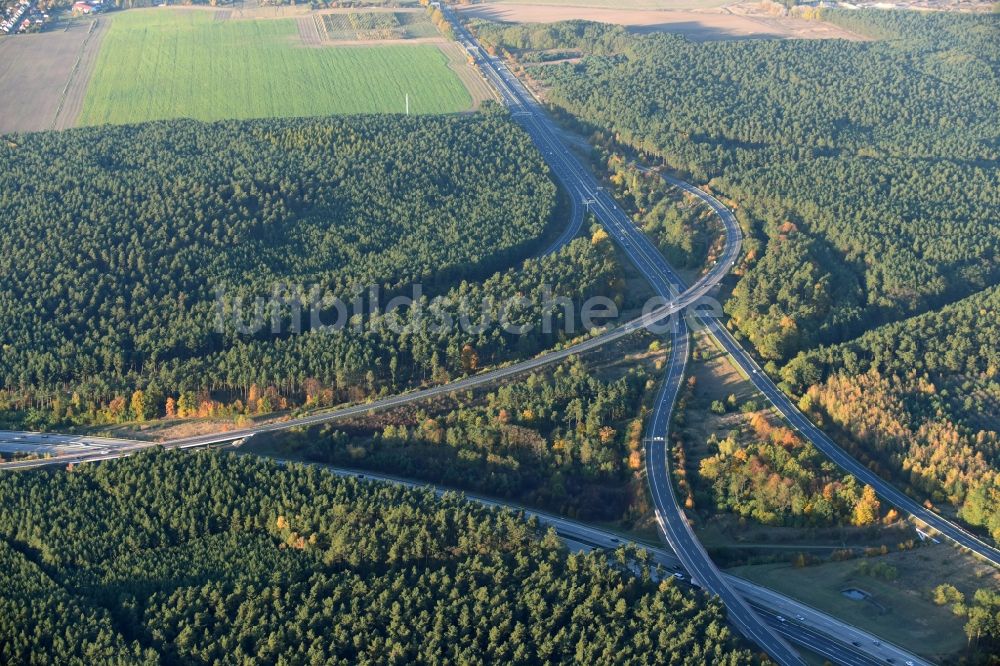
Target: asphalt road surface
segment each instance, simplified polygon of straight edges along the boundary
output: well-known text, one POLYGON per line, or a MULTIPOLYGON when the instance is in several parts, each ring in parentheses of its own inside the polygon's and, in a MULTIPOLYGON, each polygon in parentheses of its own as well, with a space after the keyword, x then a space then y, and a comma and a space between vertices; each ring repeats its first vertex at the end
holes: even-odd
MULTIPOLYGON (((929 666, 929 662, 899 647, 804 604, 735 576, 722 574, 728 584, 747 600, 774 629, 790 640, 836 663, 854 666, 893 663, 929 666)), ((537 519, 541 525, 553 527, 560 536, 577 550, 612 549, 632 542, 613 532, 545 512, 526 508, 513 503, 386 474, 315 464, 340 476, 353 477, 366 481, 398 484, 414 488, 430 488, 439 494, 458 492, 470 500, 490 507, 511 509, 537 519)), ((666 576, 676 573, 689 574, 675 553, 641 544, 635 544, 649 552, 651 566, 659 565, 666 576)))
MULTIPOLYGON (((658 521, 669 542, 694 581, 710 593, 719 597, 726 608, 729 620, 740 632, 767 652, 778 663, 788 665, 804 664, 798 653, 747 604, 729 585, 696 538, 674 496, 666 467, 665 436, 677 391, 682 381, 687 357, 688 332, 682 317, 674 317, 667 325, 674 334, 668 373, 658 395, 649 427, 647 465, 658 521)), ((481 70, 500 92, 505 102, 541 149, 554 174, 566 189, 580 197, 665 303, 680 300, 677 296, 685 287, 648 238, 636 228, 628 217, 565 146, 548 117, 527 91, 500 60, 486 56, 470 34, 456 21, 452 21, 459 39, 475 58, 481 70)), ((726 224, 726 250, 716 267, 718 277, 709 289, 726 274, 739 252, 741 239, 738 225, 726 224)))
MULTIPOLYGON (((536 142, 554 174, 570 194, 574 206, 570 225, 545 253, 554 252, 579 232, 583 218, 580 206, 585 204, 663 299, 660 306, 634 320, 565 349, 448 384, 328 412, 227 432, 174 440, 160 444, 167 448, 192 448, 227 442, 257 434, 352 417, 495 382, 607 344, 643 328, 658 326, 673 330, 674 350, 687 349, 686 323, 679 317, 668 323, 669 316, 688 308, 710 293, 728 272, 740 252, 741 234, 732 213, 713 197, 684 182, 668 178, 671 183, 695 195, 714 209, 725 225, 726 250, 712 269, 688 290, 655 247, 566 148, 548 117, 501 61, 487 56, 463 28, 455 23, 460 40, 474 54, 482 72, 500 93, 504 102, 536 142)), ((687 354, 681 359, 672 359, 649 430, 647 464, 651 466, 651 483, 660 478, 654 491, 662 527, 692 575, 702 586, 721 597, 737 626, 781 663, 802 663, 780 636, 768 624, 733 592, 694 537, 672 494, 665 443, 669 420, 687 354)), ((836 463, 872 487, 885 500, 977 555, 1000 566, 1000 553, 974 535, 917 503, 847 454, 799 412, 760 369, 752 358, 714 317, 698 317, 710 333, 719 341, 757 386, 794 427, 836 463)), ((4 470, 116 458, 157 444, 135 443, 99 453, 85 452, 48 460, 22 461, 0 465, 4 470)))
MULTIPOLYGON (((716 272, 727 272, 739 254, 740 244, 739 226, 731 212, 712 196, 685 182, 666 176, 668 182, 698 197, 712 208, 724 223, 726 236, 726 250, 712 270, 694 289, 685 291, 683 283, 668 278, 674 272, 652 243, 636 228, 605 191, 598 186, 591 176, 560 142, 559 135, 544 112, 501 61, 487 56, 464 28, 459 28, 460 40, 479 53, 480 67, 499 89, 509 107, 514 110, 544 153, 554 173, 570 190, 579 192, 608 231, 660 294, 668 293, 671 281, 674 289, 689 294, 697 292, 699 298, 708 294, 721 278, 716 272)), ((764 373, 751 356, 715 317, 698 317, 701 321, 765 396, 799 433, 844 469, 874 488, 879 497, 933 529, 963 548, 1000 568, 1000 551, 957 524, 928 509, 873 472, 842 449, 802 414, 764 373)))
POLYGON ((0 453, 15 454, 30 454, 42 456, 61 456, 77 454, 96 455, 111 453, 120 449, 134 446, 135 442, 131 440, 114 439, 101 437, 61 435, 47 433, 29 432, 16 432, 0 430, 0 453))

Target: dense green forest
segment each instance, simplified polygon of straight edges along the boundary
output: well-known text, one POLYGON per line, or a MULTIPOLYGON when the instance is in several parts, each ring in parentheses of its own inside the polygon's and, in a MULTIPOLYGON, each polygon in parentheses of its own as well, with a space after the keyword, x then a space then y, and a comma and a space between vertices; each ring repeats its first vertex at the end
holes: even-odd
POLYGON ((458 406, 394 416, 382 427, 364 423, 347 429, 333 426, 280 436, 280 452, 310 460, 394 473, 513 500, 575 517, 612 521, 633 519, 644 513, 645 483, 636 473, 641 469, 641 397, 653 380, 640 365, 617 378, 602 378, 577 358, 557 366, 553 371, 528 375, 523 381, 508 384, 458 406))
POLYGON ((802 404, 846 430, 876 465, 906 477, 913 486, 938 501, 950 501, 961 506, 960 516, 972 524, 985 526, 994 537, 1000 539, 1000 374, 1000 287, 993 287, 938 310, 875 329, 854 340, 800 354, 782 369, 782 375, 793 390, 808 389, 802 404))
MULTIPOLYGON (((0 409, 18 409, 15 419, 34 427, 212 411, 261 412, 281 404, 352 399, 431 378, 470 371, 461 350, 472 344, 482 365, 558 341, 538 327, 546 284, 557 297, 614 294, 618 276, 609 247, 583 242, 514 270, 507 267, 535 249, 555 214, 555 188, 528 137, 499 109, 472 116, 423 118, 366 117, 203 124, 183 121, 10 136, 0 150, 0 235, 7 250, 0 259, 0 409), (351 325, 332 335, 311 327, 310 305, 318 299, 336 296, 350 306, 351 325), (437 309, 456 316, 463 300, 474 324, 487 296, 492 321, 472 332, 432 325, 437 309), (531 336, 506 335, 498 321, 508 298, 520 295, 529 300, 509 313, 512 320, 536 323, 531 336), (369 315, 373 299, 383 308, 394 295, 411 296, 414 282, 423 285, 422 307, 369 315), (235 322, 252 325, 258 299, 270 299, 277 284, 287 304, 259 311, 264 330, 241 332, 235 322), (302 334, 291 334, 296 306, 301 308, 302 334), (272 335, 271 317, 277 315, 282 335, 272 335), (219 303, 224 303, 224 330, 219 327, 219 303), (370 285, 379 287, 378 299, 370 298, 370 285), (167 397, 180 405, 168 411, 167 397)), ((345 321, 336 310, 322 310, 322 323, 345 321)), ((560 309, 553 330, 562 330, 560 309)))
POLYGON ((734 321, 767 358, 786 360, 805 347, 852 337, 871 325, 935 307, 995 283, 1000 275, 998 131, 1000 40, 996 39, 1000 16, 833 11, 823 16, 850 22, 853 30, 878 31, 885 39, 868 42, 833 40, 756 40, 697 43, 669 34, 633 35, 620 28, 586 23, 528 26, 479 23, 476 27, 485 42, 522 58, 525 74, 543 87, 552 103, 587 131, 604 131, 622 144, 712 186, 737 203, 756 240, 747 245, 757 260, 748 267, 745 287, 729 302, 734 321), (584 57, 576 63, 538 64, 548 49, 572 49, 584 57), (811 287, 783 285, 790 270, 811 287), (775 243, 792 227, 801 239, 775 243))
MULTIPOLYGON (((957 504, 964 519, 1000 537, 999 414, 997 284, 1000 280, 1000 73, 1000 16, 969 14, 824 10, 821 17, 875 38, 871 41, 750 40, 696 43, 668 34, 636 35, 619 28, 579 22, 518 27, 481 22, 474 26, 492 49, 514 55, 523 73, 545 91, 559 117, 596 140, 602 161, 614 154, 635 154, 706 183, 733 204, 749 233, 738 281, 726 306, 730 322, 784 380, 787 391, 805 393, 801 404, 872 467, 910 482, 919 495, 957 504), (582 56, 578 62, 545 64, 572 55, 582 56)), ((772 442, 762 442, 742 461, 719 453, 711 464, 717 502, 771 519, 775 493, 744 492, 765 487, 772 473, 795 480, 798 457, 811 455, 807 449, 783 450, 772 442)), ((799 505, 823 489, 796 484, 799 505)))
POLYGON ((627 662, 693 664, 747 664, 756 660, 732 635, 720 605, 674 586, 672 578, 657 583, 644 565, 634 572, 628 560, 645 561, 640 551, 571 555, 553 534, 511 512, 491 510, 451 495, 339 477, 314 467, 269 463, 248 455, 155 453, 64 471, 4 475, 0 485, 0 661, 6 663, 147 664, 268 663, 281 664, 627 662))

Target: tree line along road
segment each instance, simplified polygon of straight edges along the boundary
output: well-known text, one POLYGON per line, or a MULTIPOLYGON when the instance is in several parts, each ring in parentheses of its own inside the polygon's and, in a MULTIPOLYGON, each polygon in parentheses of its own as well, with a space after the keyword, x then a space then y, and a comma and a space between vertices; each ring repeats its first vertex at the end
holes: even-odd
MULTIPOLYGON (((0 469, 15 469, 108 459, 128 455, 147 447, 192 448, 229 442, 257 434, 343 419, 496 382, 596 348, 652 325, 664 325, 667 318, 688 308, 710 293, 728 272, 740 250, 741 232, 733 214, 712 196, 685 182, 667 178, 671 183, 700 198, 718 214, 725 226, 726 248, 718 263, 690 289, 685 286, 655 247, 565 147, 546 114, 502 62, 486 55, 468 32, 455 21, 456 33, 510 110, 535 141, 555 175, 574 200, 570 226, 549 251, 569 241, 583 223, 578 202, 587 201, 596 217, 663 299, 663 304, 647 314, 575 345, 448 384, 411 392, 364 404, 239 430, 168 441, 161 444, 140 443, 101 455, 62 456, 46 460, 4 463, 0 469)), ((802 663, 797 654, 730 588, 692 534, 682 511, 677 509, 670 482, 665 448, 666 434, 675 395, 669 388, 683 377, 687 333, 686 324, 678 318, 672 326, 674 342, 671 361, 647 435, 647 463, 661 490, 657 508, 661 523, 672 545, 676 539, 679 554, 693 576, 725 602, 738 627, 782 663, 802 663)), ((985 560, 1000 566, 1000 553, 961 527, 928 510, 873 473, 841 449, 802 414, 759 368, 753 359, 715 318, 695 315, 775 407, 804 436, 839 465, 873 487, 882 498, 985 560)))

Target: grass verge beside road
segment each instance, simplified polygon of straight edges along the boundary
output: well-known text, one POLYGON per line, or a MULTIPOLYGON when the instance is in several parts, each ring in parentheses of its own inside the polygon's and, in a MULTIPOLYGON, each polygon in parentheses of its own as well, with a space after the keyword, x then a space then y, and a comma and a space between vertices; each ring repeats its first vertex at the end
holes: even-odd
POLYGON ((728 572, 792 597, 931 659, 947 661, 967 645, 964 629, 966 618, 954 615, 948 607, 935 605, 930 597, 932 589, 942 583, 950 583, 971 598, 975 589, 1000 584, 1000 575, 987 565, 972 561, 952 547, 942 544, 871 558, 862 558, 799 568, 785 563, 735 567, 728 572), (871 564, 884 563, 895 570, 896 578, 888 581, 859 571, 864 562, 871 564), (871 595, 867 600, 855 601, 841 593, 848 588, 859 589, 871 595))

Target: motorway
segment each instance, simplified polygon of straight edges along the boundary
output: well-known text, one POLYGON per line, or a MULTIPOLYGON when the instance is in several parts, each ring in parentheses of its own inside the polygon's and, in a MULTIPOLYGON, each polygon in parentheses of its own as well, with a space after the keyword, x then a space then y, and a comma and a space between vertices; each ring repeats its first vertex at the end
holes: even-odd
MULTIPOLYGON (((505 102, 514 112, 543 151, 555 174, 570 190, 577 192, 592 205, 591 210, 658 293, 664 296, 671 291, 685 294, 674 302, 686 301, 689 294, 707 295, 734 263, 740 249, 740 229, 731 211, 709 194, 683 181, 663 176, 671 184, 698 197, 712 208, 724 223, 726 237, 726 249, 711 271, 690 290, 677 278, 670 266, 648 239, 617 206, 613 200, 564 146, 557 130, 543 110, 519 81, 499 59, 487 57, 472 36, 455 21, 460 40, 479 52, 479 66, 501 92, 505 102)), ((880 498, 938 532, 961 547, 1000 568, 1000 551, 955 523, 926 508, 882 478, 847 453, 807 418, 760 368, 753 358, 715 317, 702 317, 694 313, 696 317, 750 378, 754 384, 795 429, 839 466, 873 488, 880 498)))
MULTIPOLYGON (((487 57, 475 40, 457 21, 452 21, 459 39, 476 60, 481 70, 501 94, 505 103, 543 152, 552 172, 568 191, 585 201, 605 229, 666 304, 683 300, 678 294, 685 291, 685 286, 656 248, 565 146, 548 116, 500 59, 487 57)), ((695 582, 712 594, 719 597, 727 609, 728 619, 742 634, 762 648, 780 665, 804 665, 802 659, 777 631, 770 627, 728 583, 697 540, 674 496, 666 467, 665 433, 678 388, 682 382, 687 356, 688 331, 681 317, 672 317, 668 326, 674 332, 668 374, 657 397, 647 439, 654 447, 647 453, 647 464, 658 522, 668 541, 695 582)), ((704 293, 708 293, 728 271, 741 249, 741 232, 734 219, 725 225, 726 243, 724 254, 713 268, 718 277, 704 293)))
MULTIPOLYGON (((894 663, 930 666, 927 662, 905 650, 807 605, 735 576, 723 574, 729 584, 748 600, 774 629, 791 640, 834 662, 851 666, 870 666, 876 664, 894 663)), ((559 536, 569 544, 577 546, 576 550, 613 549, 632 543, 647 551, 650 557, 650 564, 662 567, 665 576, 684 571, 682 562, 673 552, 630 541, 616 533, 542 511, 531 509, 509 502, 391 475, 314 463, 298 463, 322 468, 340 476, 357 478, 362 481, 388 483, 420 489, 430 489, 439 494, 454 492, 461 494, 468 500, 491 507, 522 512, 527 517, 537 519, 540 525, 554 528, 559 536)), ((275 459, 285 465, 293 461, 275 459)))
MULTIPOLYGON (((929 666, 927 662, 903 649, 800 602, 735 576, 723 574, 731 585, 756 608, 762 609, 768 622, 791 640, 838 663, 860 666, 885 663, 890 658, 901 664, 910 663, 929 666)), ((414 488, 428 488, 439 494, 457 492, 469 500, 492 507, 522 512, 528 517, 536 518, 540 524, 553 527, 564 540, 580 549, 613 549, 630 542, 614 532, 509 502, 397 476, 322 464, 298 463, 319 467, 340 476, 357 478, 367 481, 391 483, 414 488)), ((0 441, 10 441, 55 448, 64 447, 91 446, 108 450, 99 457, 88 457, 84 463, 130 456, 129 447, 146 448, 154 445, 128 440, 95 438, 67 435, 0 431, 0 441)), ((649 552, 651 564, 661 565, 668 574, 684 571, 682 562, 671 552, 640 543, 635 544, 649 552)), ((292 461, 273 459, 284 464, 292 461)))
MULTIPOLYGON (((486 57, 468 33, 456 23, 457 35, 476 56, 482 73, 494 84, 510 111, 537 143, 553 173, 569 193, 573 207, 570 226, 546 252, 555 251, 579 232, 583 219, 580 206, 585 201, 609 234, 664 299, 660 306, 638 318, 572 346, 445 385, 419 390, 364 404, 249 428, 158 443, 135 443, 102 454, 81 453, 46 460, 22 461, 0 465, 0 469, 14 469, 116 458, 148 447, 193 448, 228 442, 257 434, 343 419, 492 383, 596 348, 645 328, 663 324, 669 316, 686 309, 710 293, 728 272, 740 252, 741 238, 739 227, 731 212, 713 197, 688 184, 668 178, 671 183, 691 193, 712 207, 725 224, 726 247, 718 262, 691 288, 687 290, 655 247, 565 147, 549 118, 501 61, 486 57)), ((678 356, 688 343, 686 323, 677 316, 671 325, 674 341, 668 377, 661 388, 646 438, 649 445, 647 460, 660 523, 669 542, 677 547, 690 574, 706 589, 722 597, 736 626, 783 664, 802 662, 773 629, 736 594, 696 541, 680 508, 672 515, 677 504, 669 478, 669 462, 666 450, 666 434, 676 394, 677 376, 682 378, 687 355, 678 356)), ((916 503, 849 456, 799 412, 715 318, 701 316, 702 323, 797 430, 841 466, 875 488, 881 497, 964 547, 1000 566, 1000 553, 966 531, 916 503)))
MULTIPOLYGON (((542 151, 554 174, 576 202, 589 201, 593 203, 593 210, 606 229, 662 298, 664 304, 653 313, 575 346, 518 364, 456 382, 337 411, 335 416, 323 414, 226 433, 188 438, 165 443, 169 448, 192 448, 227 441, 257 433, 284 429, 369 413, 375 409, 386 409, 415 400, 458 391, 528 370, 628 335, 639 328, 660 322, 667 316, 683 309, 711 290, 726 274, 740 251, 740 237, 738 226, 728 227, 725 258, 683 297, 670 299, 677 292, 676 283, 668 279, 669 269, 644 234, 637 230, 626 215, 564 146, 547 116, 510 72, 500 61, 483 57, 478 64, 500 93, 506 104, 542 151)), ((731 620, 741 632, 756 642, 781 664, 796 665, 804 663, 794 650, 775 632, 771 630, 721 578, 721 574, 703 550, 682 550, 682 557, 704 587, 711 593, 719 596, 729 612, 731 620)), ((456 21, 454 24, 467 48, 482 53, 473 39, 456 21)), ((12 468, 38 466, 39 460, 9 464, 12 468)), ((117 457, 119 453, 94 458, 117 457)))
POLYGON ((673 409, 683 384, 687 359, 689 355, 689 331, 683 318, 674 321, 670 355, 666 375, 657 394, 646 432, 646 471, 659 528, 695 583, 718 596, 726 606, 730 619, 746 637, 765 649, 779 663, 802 663, 801 659, 751 607, 742 596, 735 591, 712 561, 690 526, 670 478, 667 438, 673 409))
MULTIPOLYGON (((260 433, 316 424, 391 408, 414 401, 472 388, 530 370, 597 347, 659 322, 693 304, 711 291, 726 274, 740 251, 741 235, 735 221, 726 226, 727 242, 724 256, 694 287, 677 298, 669 298, 678 285, 659 253, 582 166, 562 145, 544 111, 538 107, 512 74, 499 61, 487 62, 480 62, 481 71, 492 74, 493 82, 514 114, 542 151, 554 174, 576 202, 588 201, 606 229, 663 298, 661 306, 631 322, 566 349, 548 353, 531 360, 443 385, 321 414, 239 430, 174 440, 161 444, 166 448, 193 448, 226 442, 260 433)), ((700 550, 684 556, 688 567, 708 591, 721 597, 738 629, 756 641, 781 664, 802 664, 801 659, 776 632, 772 631, 723 580, 711 560, 700 550)), ((109 459, 134 452, 126 449, 99 456, 62 457, 58 460, 22 461, 3 465, 8 468, 29 468, 47 464, 109 459)), ((577 211, 570 227, 583 222, 577 211)), ((565 243, 572 237, 568 232, 559 239, 565 243)), ((152 444, 137 444, 134 450, 140 450, 152 444)), ((720 214, 729 215, 720 204, 720 214)))
POLYGON ((129 440, 87 436, 71 436, 32 432, 17 432, 0 430, 0 453, 11 454, 31 454, 39 456, 61 456, 74 455, 95 456, 108 454, 124 448, 126 449, 135 445, 135 441, 129 440))
MULTIPOLYGON (((664 298, 661 304, 640 316, 617 327, 598 333, 583 341, 558 350, 548 351, 534 358, 466 377, 450 383, 412 391, 365 403, 313 413, 307 416, 203 435, 175 439, 158 443, 134 443, 132 451, 157 445, 167 448, 195 448, 224 443, 262 433, 279 431, 325 423, 392 409, 406 404, 489 385, 601 347, 617 340, 625 338, 642 329, 663 326, 670 316, 698 303, 724 278, 739 252, 741 237, 734 219, 731 227, 727 226, 727 246, 718 263, 689 289, 676 298, 664 298)), ((645 257, 650 246, 647 238, 638 231, 603 191, 598 191, 601 210, 606 210, 609 202, 619 214, 609 232, 624 247, 632 248, 635 257, 645 257)), ((25 460, 0 464, 0 470, 28 469, 48 465, 110 459, 106 457, 80 454, 42 460, 25 460)), ((653 277, 658 293, 668 293, 672 285, 664 277, 653 277)), ((661 270, 647 259, 644 267, 647 275, 660 276, 661 270)), ((578 208, 569 225, 578 232, 582 222, 582 215, 578 208)), ((560 238, 562 244, 573 238, 565 233, 560 238)), ((730 218, 732 214, 718 204, 730 218)), ((580 193, 580 189, 574 186, 573 191, 580 193)))
MULTIPOLYGON (((913 654, 874 635, 845 623, 812 607, 735 576, 723 574, 728 584, 740 592, 774 629, 791 640, 836 663, 851 666, 867 666, 890 663, 930 666, 928 662, 913 654)), ((315 463, 320 467, 340 476, 351 477, 366 481, 404 485, 411 488, 428 488, 439 494, 458 492, 471 501, 488 506, 523 512, 527 517, 537 519, 540 525, 554 528, 563 540, 587 549, 613 549, 631 543, 649 552, 651 564, 661 566, 666 576, 684 570, 682 561, 672 552, 629 541, 616 533, 573 520, 509 502, 391 475, 315 463)), ((284 464, 292 461, 278 460, 284 464)))
POLYGON ((571 194, 568 198, 570 209, 569 222, 560 234, 540 256, 547 256, 557 252, 566 245, 578 235, 583 227, 584 217, 583 203, 571 194))
MULTIPOLYGON (((658 294, 668 301, 679 293, 691 293, 680 279, 648 238, 639 230, 563 144, 549 117, 500 59, 488 57, 475 40, 457 21, 452 21, 460 40, 474 54, 480 69, 500 92, 505 102, 546 155, 554 174, 570 192, 577 192, 658 294)), ((683 319, 675 316, 672 327, 672 353, 666 378, 657 400, 647 434, 647 466, 661 529, 690 572, 705 587, 721 596, 738 627, 780 661, 795 662, 796 656, 769 631, 759 632, 760 624, 754 614, 731 591, 693 533, 673 493, 666 447, 670 416, 683 379, 687 356, 688 333, 683 319)), ((703 317, 692 307, 692 315, 706 327, 789 423, 836 463, 872 487, 884 499, 962 546, 1000 567, 1000 553, 959 526, 928 510, 856 461, 806 418, 760 369, 754 360, 715 317, 703 317)), ((698 295, 706 294, 722 279, 712 274, 728 272, 740 251, 741 232, 732 212, 712 196, 684 182, 666 176, 669 183, 700 198, 715 211, 723 223, 726 237, 725 252, 699 284, 710 285, 698 295)))

